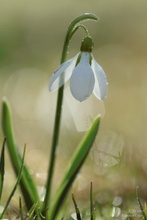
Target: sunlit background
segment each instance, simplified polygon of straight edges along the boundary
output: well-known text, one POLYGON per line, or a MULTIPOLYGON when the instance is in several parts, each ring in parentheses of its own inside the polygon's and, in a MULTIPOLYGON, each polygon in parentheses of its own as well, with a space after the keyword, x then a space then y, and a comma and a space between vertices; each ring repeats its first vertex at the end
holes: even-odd
MULTIPOLYGON (((26 162, 31 169, 39 184, 41 186, 45 181, 53 127, 57 93, 49 93, 48 86, 51 75, 58 66, 60 62, 62 48, 67 27, 71 20, 82 13, 88 12, 96 14, 99 18, 99 23, 89 21, 85 23, 93 39, 95 46, 93 50, 93 55, 105 71, 109 82, 108 94, 106 99, 103 104, 92 96, 88 103, 84 102, 80 104, 70 98, 70 94, 67 87, 65 93, 65 101, 63 107, 63 116, 61 134, 57 155, 58 163, 56 167, 55 186, 58 185, 68 161, 73 152, 95 115, 102 114, 100 131, 96 141, 87 162, 80 173, 74 186, 75 193, 81 198, 86 197, 85 191, 89 190, 89 181, 94 181, 94 192, 112 191, 114 195, 109 197, 113 200, 115 196, 127 197, 128 193, 135 195, 135 188, 138 184, 145 199, 146 198, 147 180, 147 0, 90 0, 68 0, 56 1, 34 0, 16 1, 0 0, 0 97, 1 103, 4 95, 10 101, 14 124, 15 134, 20 149, 23 149, 24 143, 27 143, 27 147, 26 162)), ((74 56, 79 50, 81 41, 84 36, 83 30, 79 30, 74 36, 70 45, 68 58, 74 56)), ((0 139, 2 144, 3 138, 2 129, 0 127, 0 139)))

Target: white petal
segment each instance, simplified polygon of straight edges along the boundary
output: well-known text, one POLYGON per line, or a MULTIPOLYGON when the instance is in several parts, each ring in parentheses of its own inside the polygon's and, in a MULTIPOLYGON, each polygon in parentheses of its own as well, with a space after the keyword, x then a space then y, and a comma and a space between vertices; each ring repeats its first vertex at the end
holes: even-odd
POLYGON ((56 71, 55 71, 50 80, 49 86, 49 90, 52 91, 54 91, 58 89, 69 79, 76 64, 77 59, 79 54, 76 55, 76 56, 69 60, 61 64, 56 71))
POLYGON ((86 99, 90 96, 93 91, 95 81, 94 76, 94 74, 89 63, 90 55, 90 53, 82 53, 81 59, 79 63, 73 71, 70 82, 70 87, 72 95, 77 99, 77 100, 82 101, 86 99))
POLYGON ((94 91, 93 91, 95 96, 99 99, 101 100, 105 100, 103 99, 105 98, 107 94, 107 90, 108 84, 106 76, 104 71, 101 66, 97 63, 93 57, 92 55, 92 69, 94 73, 95 78, 95 82, 94 91))

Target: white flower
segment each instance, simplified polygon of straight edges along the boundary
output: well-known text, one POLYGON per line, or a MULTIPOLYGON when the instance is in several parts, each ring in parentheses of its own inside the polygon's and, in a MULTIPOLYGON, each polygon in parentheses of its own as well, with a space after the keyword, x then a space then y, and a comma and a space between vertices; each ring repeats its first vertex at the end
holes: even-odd
POLYGON ((95 60, 92 54, 91 53, 91 49, 87 49, 84 44, 84 49, 81 45, 81 52, 71 59, 61 64, 57 70, 54 73, 51 78, 49 85, 49 89, 50 91, 54 91, 58 89, 65 83, 70 79, 70 88, 71 92, 75 99, 82 101, 88 98, 92 93, 93 92, 96 97, 101 100, 104 100, 107 94, 107 85, 108 85, 106 76, 103 69, 102 68, 95 60))

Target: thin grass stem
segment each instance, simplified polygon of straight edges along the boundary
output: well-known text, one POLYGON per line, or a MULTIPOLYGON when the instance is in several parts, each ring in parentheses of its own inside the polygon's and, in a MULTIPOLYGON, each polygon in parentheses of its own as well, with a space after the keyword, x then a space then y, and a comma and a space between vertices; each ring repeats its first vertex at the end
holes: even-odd
POLYGON ((4 139, 1 152, 0 163, 0 199, 1 199, 3 188, 4 181, 5 167, 5 148, 6 138, 4 138, 4 139))
POLYGON ((90 188, 90 220, 95 220, 95 216, 93 202, 93 192, 92 187, 92 183, 91 181, 90 188))
POLYGON ((147 220, 147 217, 143 208, 140 198, 138 191, 138 186, 136 189, 136 196, 139 204, 140 210, 141 208, 142 215, 144 220, 147 220))

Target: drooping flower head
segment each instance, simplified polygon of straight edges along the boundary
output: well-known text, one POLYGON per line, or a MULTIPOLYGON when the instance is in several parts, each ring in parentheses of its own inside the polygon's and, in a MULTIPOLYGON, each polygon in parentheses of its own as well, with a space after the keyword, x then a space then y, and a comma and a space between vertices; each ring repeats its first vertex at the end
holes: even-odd
POLYGON ((108 85, 106 76, 103 69, 102 68, 95 60, 91 52, 92 52, 93 44, 92 39, 90 36, 86 36, 82 41, 80 51, 76 56, 69 60, 61 64, 57 70, 54 73, 51 78, 49 85, 49 90, 52 91, 59 89, 65 82, 70 79, 70 88, 71 92, 75 99, 82 101, 86 100, 92 93, 93 92, 96 97, 101 100, 102 100, 106 97, 107 91, 107 85, 108 85))

